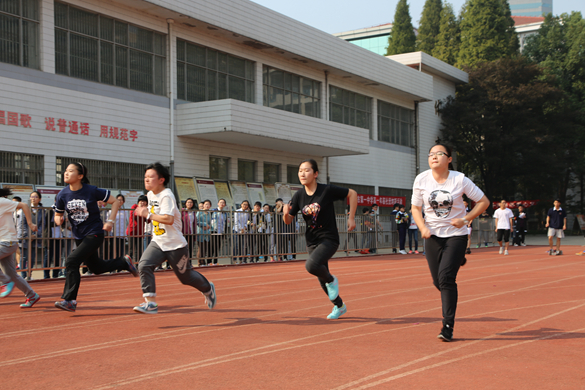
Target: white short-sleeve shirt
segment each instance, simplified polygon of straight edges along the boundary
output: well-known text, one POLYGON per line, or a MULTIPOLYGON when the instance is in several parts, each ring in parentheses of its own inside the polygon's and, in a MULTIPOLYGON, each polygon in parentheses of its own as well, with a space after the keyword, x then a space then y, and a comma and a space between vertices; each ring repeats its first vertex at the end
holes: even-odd
MULTIPOLYGON (((12 241, 17 242, 17 234, 13 218, 13 214, 17 207, 19 203, 7 199, 2 197, 0 200, 0 241, 12 241)), ((24 218, 24 215, 21 217, 24 218)))
POLYGON ((510 222, 510 218, 514 218, 513 212, 508 208, 503 209, 499 208, 494 212, 494 218, 497 218, 497 224, 496 229, 502 229, 511 230, 510 222))
POLYGON ((462 173, 455 171, 449 171, 449 175, 447 179, 443 184, 439 184, 432 176, 432 171, 430 169, 419 174, 415 179, 413 186, 413 192, 411 202, 413 206, 423 207, 425 215, 425 223, 429 229, 432 235, 443 238, 454 236, 461 236, 468 235, 467 225, 458 229, 450 224, 451 220, 458 218, 464 219, 467 213, 463 200, 463 193, 470 199, 476 202, 482 199, 484 195, 483 191, 476 186, 473 182, 462 173))
POLYGON ((170 215, 174 216, 174 221, 172 225, 168 225, 152 220, 152 238, 164 252, 178 249, 188 245, 182 233, 182 223, 181 214, 177 206, 174 195, 170 189, 166 188, 158 194, 154 194, 151 190, 147 193, 149 211, 153 214, 162 215, 170 215))

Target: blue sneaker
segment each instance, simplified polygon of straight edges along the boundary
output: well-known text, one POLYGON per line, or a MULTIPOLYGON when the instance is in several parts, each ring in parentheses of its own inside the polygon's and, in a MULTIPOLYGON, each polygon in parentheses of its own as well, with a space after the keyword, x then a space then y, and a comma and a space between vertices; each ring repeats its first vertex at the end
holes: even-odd
POLYGON ((27 298, 25 302, 19 306, 22 308, 29 308, 33 307, 34 304, 40 300, 40 296, 36 293, 34 294, 36 295, 31 298, 27 298))
POLYGON ((135 277, 139 276, 138 275, 138 272, 132 261, 131 257, 129 255, 125 255, 125 259, 128 265, 128 271, 135 277))
POLYGON ((214 284, 210 281, 211 289, 210 293, 206 294, 204 294, 205 298, 205 302, 207 305, 209 309, 213 309, 216 304, 217 300, 217 297, 216 297, 214 284))
POLYGON ((331 283, 326 283, 327 290, 329 298, 332 301, 336 299, 339 295, 339 291, 338 282, 337 278, 333 275, 332 275, 334 279, 331 283))
POLYGON ((138 306, 134 307, 133 310, 140 313, 149 314, 157 314, 158 310, 158 305, 154 302, 143 302, 138 306))
POLYGON ((71 312, 75 312, 76 310, 76 302, 72 301, 62 300, 64 301, 59 301, 55 302, 55 307, 56 307, 63 310, 71 312))
POLYGON ((348 311, 347 310, 345 303, 344 303, 341 308, 340 308, 336 306, 335 305, 332 311, 327 317, 327 319, 337 319, 348 311))
POLYGON ((10 295, 13 290, 15 283, 11 281, 11 282, 8 283, 1 286, 0 291, 0 297, 6 297, 10 295))

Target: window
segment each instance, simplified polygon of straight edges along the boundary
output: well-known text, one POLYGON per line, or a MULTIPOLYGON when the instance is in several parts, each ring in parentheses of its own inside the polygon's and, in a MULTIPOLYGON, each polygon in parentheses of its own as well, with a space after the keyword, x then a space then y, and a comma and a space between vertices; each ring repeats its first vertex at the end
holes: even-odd
POLYGON ((63 173, 69 164, 76 162, 80 162, 87 167, 88 173, 88 178, 92 184, 101 188, 127 190, 133 190, 144 191, 144 176, 146 165, 96 160, 80 159, 65 157, 56 157, 56 181, 58 185, 64 186, 63 173))
POLYGON ((210 156, 209 159, 209 165, 210 169, 209 178, 213 179, 224 180, 229 180, 229 158, 220 157, 216 157, 210 156))
POLYGON ((300 184, 299 178, 298 177, 299 167, 297 166, 289 166, 291 165, 287 166, 287 183, 292 184, 300 184))
POLYGON ((330 120, 336 122, 371 130, 371 98, 346 90, 334 86, 330 86, 330 120))
POLYGON ((0 182, 7 183, 22 183, 40 185, 44 184, 44 156, 38 155, 0 151, 0 182))
POLYGON ((254 161, 242 160, 238 160, 238 180, 243 181, 250 182, 254 182, 256 177, 255 173, 256 167, 256 162, 254 161))
POLYGON ((144 92, 165 95, 166 36, 161 34, 101 15, 79 9, 63 3, 55 2, 55 49, 56 73, 144 92))
POLYGON ((414 146, 414 110, 411 110, 388 103, 382 101, 378 101, 378 140, 381 141, 412 147, 414 146))
POLYGON ((3 62, 36 69, 39 69, 39 0, 0 0, 0 62, 3 62))
POLYGON ((195 102, 225 99, 234 99, 254 103, 254 63, 250 61, 192 43, 177 39, 177 95, 179 99, 195 102))
POLYGON ((304 77, 266 66, 263 69, 264 106, 270 107, 318 118, 321 118, 320 99, 320 93, 321 83, 304 77))
POLYGON ((264 162, 264 183, 273 183, 280 182, 280 164, 268 163, 264 162))

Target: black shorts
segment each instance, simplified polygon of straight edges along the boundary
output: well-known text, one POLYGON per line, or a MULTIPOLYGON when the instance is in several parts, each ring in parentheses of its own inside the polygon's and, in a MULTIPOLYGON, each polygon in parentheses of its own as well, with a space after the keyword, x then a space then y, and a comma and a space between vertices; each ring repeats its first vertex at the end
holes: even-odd
POLYGON ((498 229, 497 232, 497 240, 495 241, 501 242, 503 237, 503 241, 505 242, 509 242, 510 234, 510 230, 508 229, 498 229))

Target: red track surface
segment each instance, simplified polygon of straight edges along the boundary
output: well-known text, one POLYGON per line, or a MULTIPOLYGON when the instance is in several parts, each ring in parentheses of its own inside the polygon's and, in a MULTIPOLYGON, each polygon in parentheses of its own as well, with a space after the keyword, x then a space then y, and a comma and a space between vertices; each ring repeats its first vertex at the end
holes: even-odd
POLYGON ((155 315, 134 314, 132 307, 142 302, 139 280, 126 274, 82 279, 77 313, 69 313, 53 308, 53 302, 59 299, 64 281, 40 282, 32 285, 43 299, 31 310, 20 309, 18 304, 24 301, 19 290, 0 301, 2 389, 357 389, 373 388, 420 389, 584 389, 585 381, 585 257, 573 255, 579 248, 564 247, 565 256, 549 257, 543 247, 510 248, 510 256, 498 255, 494 248, 475 250, 459 274, 459 303, 453 343, 436 340, 441 324, 440 295, 433 286, 424 256, 399 255, 331 261, 330 268, 340 281, 340 292, 348 307, 348 313, 336 322, 324 319, 332 308, 316 279, 307 273, 302 262, 209 268, 202 271, 216 286, 218 304, 213 311, 206 308, 202 294, 180 284, 172 272, 157 273, 159 313, 155 315))

